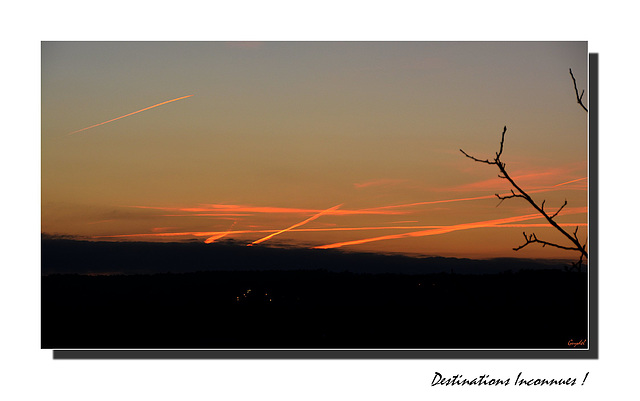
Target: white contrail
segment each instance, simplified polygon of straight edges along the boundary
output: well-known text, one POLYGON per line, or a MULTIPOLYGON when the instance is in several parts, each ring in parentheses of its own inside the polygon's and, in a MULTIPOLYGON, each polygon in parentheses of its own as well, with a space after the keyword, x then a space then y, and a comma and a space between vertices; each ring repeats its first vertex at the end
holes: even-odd
POLYGON ((69 133, 68 135, 70 135, 83 131, 102 125, 136 114, 162 105, 183 99, 193 96, 194 95, 188 95, 156 104, 142 109, 110 120, 97 124, 69 133))

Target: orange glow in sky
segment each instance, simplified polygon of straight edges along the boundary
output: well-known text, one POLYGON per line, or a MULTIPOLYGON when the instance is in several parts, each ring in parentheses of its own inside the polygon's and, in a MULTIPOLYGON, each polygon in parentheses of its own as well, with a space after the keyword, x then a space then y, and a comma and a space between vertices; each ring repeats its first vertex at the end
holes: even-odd
MULTIPOLYGON (((530 227, 551 240, 556 233, 544 221, 526 221, 535 210, 523 199, 498 200, 494 194, 510 195, 510 186, 495 167, 471 161, 459 152, 460 148, 483 160, 498 151, 503 127, 508 126, 502 157, 510 176, 539 204, 552 212, 568 201, 556 223, 581 227, 587 223, 588 187, 588 115, 576 104, 570 67, 580 88, 587 88, 587 42, 293 42, 240 45, 217 42, 42 42, 41 67, 41 232, 46 235, 109 241, 198 241, 212 244, 231 239, 241 244, 330 248, 354 245, 355 251, 464 257, 513 257, 513 242, 521 240, 522 228, 530 227), (85 131, 94 129, 111 135, 93 135, 85 131), (159 108, 195 96, 190 102, 159 108), (119 108, 107 114, 105 104, 119 108), (476 228, 492 228, 491 236, 476 228), (568 215, 568 209, 585 211, 568 215)), ((515 257, 562 258, 566 250, 529 247, 515 257)), ((577 233, 584 242, 587 229, 577 233)))
MULTIPOLYGON (((161 207, 135 206, 135 208, 157 210, 169 210, 180 211, 188 214, 163 216, 196 216, 200 217, 209 216, 231 216, 252 217, 252 214, 240 214, 227 212, 250 212, 288 214, 298 214, 316 212, 313 216, 281 230, 263 229, 232 230, 237 221, 226 231, 208 232, 189 231, 185 232, 164 232, 100 236, 95 238, 160 237, 178 237, 183 236, 208 237, 204 242, 208 244, 231 235, 268 233, 270 234, 252 242, 248 246, 261 243, 285 232, 336 232, 380 230, 421 230, 348 241, 344 241, 315 247, 319 249, 327 249, 386 240, 436 235, 478 228, 527 228, 548 227, 547 223, 531 224, 513 224, 526 220, 542 218, 539 214, 530 214, 511 217, 451 225, 420 225, 408 226, 396 225, 318 228, 297 228, 324 215, 339 215, 338 210, 342 204, 320 211, 312 209, 246 206, 219 204, 215 204, 204 207, 161 207), (218 211, 221 213, 200 213, 204 211, 218 211)), ((394 214, 381 210, 393 208, 407 208, 424 205, 474 200, 493 199, 496 195, 484 195, 484 196, 439 200, 371 208, 364 210, 349 210, 341 216, 361 215, 365 212, 371 214, 394 214)), ((545 188, 529 191, 529 193, 560 191, 557 187, 583 180, 577 179, 545 188)), ((565 208, 560 215, 582 214, 586 213, 586 208, 582 207, 565 208)), ((562 226, 586 226, 585 222, 561 223, 562 226)))
POLYGON ((384 208, 379 208, 355 210, 337 210, 333 208, 325 210, 293 208, 232 205, 211 205, 208 207, 163 207, 141 206, 130 206, 134 208, 187 212, 190 213, 196 212, 201 216, 242 216, 237 213, 261 213, 270 214, 274 213, 281 214, 303 214, 316 213, 336 215, 392 215, 403 214, 399 212, 376 210, 384 208))
MULTIPOLYGON (((209 237, 203 242, 210 243, 229 235, 267 233, 277 232, 274 230, 233 230, 235 231, 213 232, 175 232, 126 234, 105 236, 94 236, 93 239, 118 238, 129 238, 176 237, 188 236, 201 237, 209 237)), ((442 229, 448 228, 451 226, 435 225, 421 225, 419 226, 390 226, 368 227, 346 227, 324 228, 307 228, 291 229, 290 232, 329 232, 352 231, 391 230, 442 229)), ((550 226, 545 223, 534 223, 516 224, 505 223, 477 228, 547 228, 550 226)), ((584 227, 588 225, 585 223, 560 223, 559 225, 563 227, 575 227, 577 226, 584 227)))
MULTIPOLYGON (((503 223, 511 223, 534 219, 542 218, 541 214, 530 214, 505 218, 485 221, 459 224, 441 228, 429 230, 415 231, 413 232, 382 236, 343 242, 320 246, 315 247, 315 249, 328 249, 337 248, 350 245, 357 245, 370 242, 403 238, 412 237, 419 237, 442 234, 462 230, 498 226, 503 223)), ((569 211, 562 214, 580 213, 584 213, 585 210, 569 211)))

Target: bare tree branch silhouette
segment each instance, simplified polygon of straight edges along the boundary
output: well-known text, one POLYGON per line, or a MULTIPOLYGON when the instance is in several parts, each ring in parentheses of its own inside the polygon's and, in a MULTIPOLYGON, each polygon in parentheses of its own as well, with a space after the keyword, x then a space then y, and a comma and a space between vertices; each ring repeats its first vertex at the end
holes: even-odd
MULTIPOLYGON (((563 204, 556 212, 550 215, 544 210, 546 199, 539 205, 516 183, 508 173, 506 169, 506 165, 501 159, 504 148, 504 143, 507 127, 505 126, 502 132, 499 151, 495 155, 494 159, 480 159, 470 155, 460 148, 460 150, 466 157, 480 163, 497 166, 500 172, 499 177, 507 180, 516 191, 511 189, 511 195, 503 195, 495 194, 500 201, 499 206, 505 199, 517 198, 521 198, 525 200, 539 213, 546 219, 548 223, 570 241, 571 245, 567 246, 539 239, 534 232, 528 235, 523 231, 525 242, 519 246, 512 249, 516 251, 522 249, 531 244, 537 243, 542 245, 542 247, 549 246, 570 251, 576 251, 580 253, 579 260, 571 266, 572 268, 580 270, 583 260, 588 260, 587 243, 587 239, 582 245, 577 235, 578 228, 577 226, 572 235, 565 230, 554 220, 560 213, 567 204, 567 199, 563 204)), ((582 102, 584 91, 579 96, 574 76, 570 68, 570 73, 573 80, 577 100, 584 110, 589 112, 582 102)))
POLYGON ((582 98, 585 92, 583 88, 581 95, 578 95, 578 90, 575 78, 572 72, 571 68, 570 67, 569 71, 573 81, 575 93, 576 93, 577 102, 587 113, 588 111, 588 110, 585 106, 582 101, 582 98))

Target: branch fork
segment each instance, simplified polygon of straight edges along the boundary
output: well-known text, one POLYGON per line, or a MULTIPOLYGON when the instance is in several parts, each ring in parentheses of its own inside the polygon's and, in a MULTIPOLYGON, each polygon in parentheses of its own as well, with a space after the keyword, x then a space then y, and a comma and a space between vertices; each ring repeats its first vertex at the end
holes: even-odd
POLYGON ((512 185, 511 194, 503 195, 495 194, 500 201, 499 206, 504 200, 514 198, 521 198, 525 200, 546 219, 549 224, 555 228, 565 237, 569 240, 572 245, 568 246, 538 239, 534 233, 528 235, 524 232, 525 243, 512 249, 517 251, 531 244, 536 243, 541 244, 542 247, 549 246, 572 251, 576 251, 580 253, 580 259, 574 266, 580 266, 583 260, 588 260, 588 254, 586 250, 586 241, 583 246, 577 236, 578 226, 572 235, 566 231, 554 220, 560 213, 568 203, 566 199, 562 206, 554 213, 550 216, 544 209, 546 201, 545 199, 540 206, 512 179, 506 170, 505 164, 500 158, 504 149, 504 141, 507 128, 505 125, 501 135, 500 148, 493 160, 485 159, 480 159, 470 155, 460 148, 460 150, 466 157, 480 163, 497 166, 500 172, 499 177, 507 180, 512 185))

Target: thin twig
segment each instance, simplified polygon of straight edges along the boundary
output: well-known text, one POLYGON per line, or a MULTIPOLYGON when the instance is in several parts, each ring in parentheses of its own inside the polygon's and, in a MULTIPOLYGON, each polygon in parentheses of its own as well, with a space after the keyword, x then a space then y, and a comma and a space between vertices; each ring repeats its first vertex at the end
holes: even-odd
POLYGON ((551 216, 551 219, 555 218, 560 212, 567 204, 567 200, 565 198, 565 201, 563 205, 558 209, 558 211, 551 216))
MULTIPOLYGON (((580 248, 576 247, 570 247, 564 246, 546 241, 538 239, 534 233, 527 236, 525 232, 523 232, 525 239, 525 243, 513 249, 517 251, 525 247, 530 244, 535 243, 539 243, 544 247, 548 245, 554 247, 567 250, 577 251, 581 252, 580 248)), ((581 259, 583 254, 581 253, 581 259)))
POLYGON ((524 198, 524 196, 520 194, 515 194, 513 190, 511 190, 511 195, 507 195, 503 196, 496 193, 495 196, 502 201, 503 200, 513 198, 524 198))
POLYGON ((498 153, 496 155, 496 161, 499 159, 503 151, 504 142, 505 136, 507 129, 506 124, 503 129, 503 131, 501 135, 500 149, 498 153))
POLYGON ((489 164, 497 164, 494 162, 492 162, 487 159, 485 160, 481 160, 467 154, 464 150, 460 149, 459 149, 465 156, 477 162, 479 162, 489 164))
POLYGON ((584 89, 580 95, 578 95, 578 90, 576 81, 571 69, 570 67, 569 71, 573 81, 574 87, 575 92, 577 100, 577 103, 580 104, 585 111, 588 112, 588 110, 585 106, 582 101, 582 98, 584 94, 584 89))

